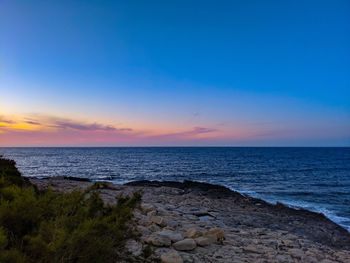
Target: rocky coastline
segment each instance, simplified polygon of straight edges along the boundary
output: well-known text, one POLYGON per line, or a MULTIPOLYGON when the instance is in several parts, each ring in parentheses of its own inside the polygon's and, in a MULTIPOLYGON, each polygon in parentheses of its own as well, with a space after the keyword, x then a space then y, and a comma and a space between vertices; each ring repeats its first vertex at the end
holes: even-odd
MULTIPOLYGON (((130 240, 127 245, 130 252, 136 256, 147 246, 151 246, 155 254, 154 260, 167 263, 180 262, 318 262, 326 263, 339 262, 350 262, 350 233, 340 226, 331 221, 323 215, 305 210, 291 208, 281 203, 273 205, 262 200, 243 195, 221 186, 189 181, 179 182, 137 181, 121 185, 106 183, 99 191, 101 197, 106 204, 114 204, 116 197, 132 195, 136 191, 142 191, 143 195, 140 208, 134 211, 136 228, 139 233, 140 238, 136 240, 130 240)), ((68 177, 59 177, 42 179, 32 178, 29 180, 40 189, 51 188, 62 191, 71 191, 77 188, 85 189, 92 185, 91 181, 68 177)))

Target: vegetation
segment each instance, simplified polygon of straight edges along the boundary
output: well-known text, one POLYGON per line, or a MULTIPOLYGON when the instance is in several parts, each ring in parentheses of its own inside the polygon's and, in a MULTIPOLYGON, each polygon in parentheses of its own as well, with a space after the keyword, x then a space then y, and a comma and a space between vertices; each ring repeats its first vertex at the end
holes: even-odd
POLYGON ((140 201, 141 197, 140 193, 136 193, 132 198, 119 198, 114 206, 105 206, 98 193, 99 185, 95 185, 84 191, 74 191, 70 193, 57 192, 50 189, 40 193, 26 178, 22 177, 12 160, 5 159, 0 157, 0 261, 5 263, 20 262, 28 263, 65 262, 125 262, 134 260, 126 250, 124 246, 127 239, 135 236, 132 226, 132 211, 140 201))

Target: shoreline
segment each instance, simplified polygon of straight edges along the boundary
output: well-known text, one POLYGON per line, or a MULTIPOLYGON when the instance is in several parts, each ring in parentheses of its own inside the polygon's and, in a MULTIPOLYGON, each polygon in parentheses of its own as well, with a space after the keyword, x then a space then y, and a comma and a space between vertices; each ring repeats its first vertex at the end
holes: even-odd
POLYGON ((247 193, 243 193, 239 191, 223 185, 207 183, 199 181, 185 180, 183 182, 171 181, 160 181, 156 180, 152 181, 148 180, 140 180, 138 181, 131 181, 122 185, 142 186, 146 186, 159 187, 164 186, 178 188, 182 189, 187 187, 185 185, 191 185, 188 187, 200 188, 204 190, 218 190, 218 194, 219 193, 227 192, 229 196, 229 192, 232 192, 232 195, 237 196, 237 194, 241 195, 244 198, 248 198, 251 202, 255 202, 269 206, 274 207, 282 207, 287 208, 296 213, 299 211, 308 214, 316 216, 324 217, 328 220, 349 233, 350 235, 350 230, 334 221, 323 213, 319 212, 312 211, 304 208, 300 206, 293 206, 283 202, 277 201, 274 203, 270 202, 259 197, 254 197, 247 193))
MULTIPOLYGON (((344 229, 350 234, 350 227, 342 224, 333 219, 325 213, 321 211, 316 211, 317 209, 314 210, 308 209, 302 206, 292 204, 288 201, 284 200, 282 201, 278 200, 270 201, 262 197, 258 194, 254 192, 255 196, 252 194, 245 191, 241 191, 225 185, 219 184, 208 183, 201 181, 183 180, 196 183, 202 184, 201 183, 214 186, 218 186, 226 188, 231 191, 235 192, 247 197, 260 200, 274 206, 277 204, 281 204, 290 208, 297 210, 306 210, 313 213, 317 214, 321 214, 331 221, 344 229)), ((121 182, 112 181, 113 177, 110 181, 107 177, 102 179, 96 180, 92 180, 88 178, 83 178, 71 176, 63 176, 64 179, 80 181, 85 181, 93 183, 96 182, 105 182, 117 185, 131 185, 134 183, 152 181, 148 180, 141 180, 121 182)), ((154 180, 153 182, 161 183, 166 182, 175 185, 183 182, 175 181, 162 181, 154 180)), ((56 177, 30 177, 28 178, 47 179, 52 178, 56 178, 56 177)), ((57 178, 61 178, 59 175, 57 178)))
MULTIPOLYGON (((345 229, 321 214, 302 209, 295 209, 280 203, 273 205, 263 200, 243 195, 223 186, 191 181, 178 182, 140 181, 135 181, 120 185, 105 182, 106 188, 100 190, 100 194, 105 203, 110 204, 115 201, 115 197, 128 195, 140 189, 143 193, 141 210, 135 212, 141 239, 135 246, 142 246, 152 243, 158 256, 168 253, 178 253, 185 262, 259 262, 301 262, 350 262, 350 233, 345 229), (192 228, 203 233, 212 229, 220 229, 224 234, 226 239, 222 244, 212 243, 203 247, 199 245, 188 251, 177 250, 172 243, 168 244, 159 243, 159 235, 165 231, 176 233, 185 238, 186 233, 192 228), (192 261, 186 259, 192 257, 192 261), (232 261, 232 257, 238 260, 232 261)), ((56 190, 69 191, 78 188, 84 189, 94 183, 89 180, 83 180, 79 178, 58 177, 45 179, 30 178, 30 181, 40 189, 44 189, 49 186, 56 190)))

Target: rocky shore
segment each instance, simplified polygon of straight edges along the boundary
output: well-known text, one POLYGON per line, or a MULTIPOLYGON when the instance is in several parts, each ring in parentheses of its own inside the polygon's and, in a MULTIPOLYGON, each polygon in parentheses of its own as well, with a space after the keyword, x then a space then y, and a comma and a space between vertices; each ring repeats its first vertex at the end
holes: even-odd
MULTIPOLYGON (((137 181, 122 185, 118 185, 107 183, 99 190, 104 203, 113 204, 117 197, 130 195, 140 189, 143 193, 141 208, 134 212, 136 220, 135 225, 140 235, 140 239, 128 241, 127 248, 136 256, 140 254, 146 246, 151 246, 156 254, 154 259, 165 263, 186 262, 318 262, 326 263, 337 262, 350 262, 350 233, 321 214, 290 208, 280 203, 273 205, 260 200, 243 195, 221 186, 188 181, 180 182, 165 182, 137 181)), ((49 187, 62 191, 70 191, 76 188, 84 189, 91 186, 92 182, 70 178, 60 178, 34 179, 29 180, 40 189, 49 187)))

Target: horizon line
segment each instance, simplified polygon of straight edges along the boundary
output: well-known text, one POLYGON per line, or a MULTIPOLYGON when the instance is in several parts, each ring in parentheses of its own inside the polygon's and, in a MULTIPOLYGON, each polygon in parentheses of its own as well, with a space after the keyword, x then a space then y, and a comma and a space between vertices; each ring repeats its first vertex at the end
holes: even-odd
POLYGON ((172 145, 166 146, 167 145, 161 146, 153 146, 151 145, 147 146, 143 146, 139 145, 141 146, 0 146, 0 150, 2 148, 350 148, 350 145, 346 146, 228 146, 230 145, 224 146, 220 145, 216 146, 204 146, 206 145, 198 146, 170 146, 172 145))

